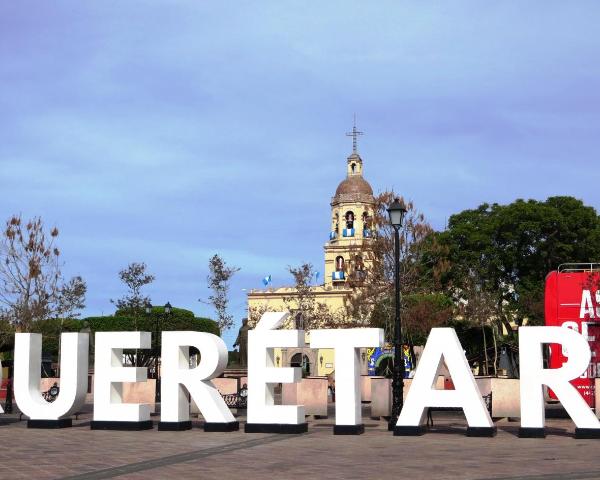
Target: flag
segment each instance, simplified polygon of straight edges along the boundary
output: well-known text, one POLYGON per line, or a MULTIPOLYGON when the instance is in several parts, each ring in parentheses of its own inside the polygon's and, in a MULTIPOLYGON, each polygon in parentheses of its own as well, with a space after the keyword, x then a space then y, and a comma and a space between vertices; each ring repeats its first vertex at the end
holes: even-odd
POLYGON ((321 273, 317 271, 315 274, 315 283, 318 283, 319 278, 320 274, 321 273))
POLYGON ((267 275, 269 276, 265 276, 262 280, 264 286, 268 286, 271 282, 271 275, 267 275))

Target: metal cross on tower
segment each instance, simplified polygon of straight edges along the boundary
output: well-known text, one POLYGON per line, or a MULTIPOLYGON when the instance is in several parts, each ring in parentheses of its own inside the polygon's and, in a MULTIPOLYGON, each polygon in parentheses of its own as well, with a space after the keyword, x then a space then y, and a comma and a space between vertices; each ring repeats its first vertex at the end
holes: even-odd
POLYGON ((359 135, 363 135, 364 133, 360 131, 357 131, 356 126, 356 115, 354 115, 354 123, 352 132, 348 132, 347 131, 346 136, 352 136, 353 138, 353 153, 357 153, 357 138, 359 135))

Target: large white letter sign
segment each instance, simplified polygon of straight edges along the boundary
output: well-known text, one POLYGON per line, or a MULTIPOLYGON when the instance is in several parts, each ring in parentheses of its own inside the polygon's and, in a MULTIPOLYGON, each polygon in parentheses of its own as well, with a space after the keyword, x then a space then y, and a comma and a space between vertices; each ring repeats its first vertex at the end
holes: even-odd
POLYGON ((334 434, 362 434, 364 430, 361 412, 360 358, 360 347, 381 347, 384 342, 384 329, 370 328, 356 328, 354 329, 344 329, 312 330, 310 336, 310 348, 333 348, 335 357, 336 418, 334 429, 334 434))
POLYGON ((231 431, 239 429, 239 423, 235 419, 217 389, 210 380, 220 375, 227 365, 228 359, 227 347, 221 338, 210 333, 186 331, 169 331, 162 333, 162 356, 161 403, 161 420, 158 426, 158 430, 182 430, 191 429, 191 422, 189 418, 189 410, 190 406, 187 393, 195 400, 205 420, 204 431, 231 431), (197 348, 201 355, 201 361, 197 367, 190 369, 189 346, 197 348))
POLYGON ((95 338, 94 403, 93 421, 91 423, 91 429, 128 430, 152 429, 149 404, 133 404, 123 403, 123 382, 139 382, 147 380, 147 369, 143 367, 123 367, 123 349, 146 349, 151 347, 151 334, 147 332, 139 332, 97 332, 95 338))
POLYGON ((494 436, 496 431, 471 371, 456 333, 453 328, 433 328, 431 331, 394 431, 394 435, 418 435, 423 434, 427 407, 462 407, 468 424, 467 436, 494 436), (444 359, 456 390, 438 390, 434 388, 442 360, 444 359))
POLYGON ((550 326, 540 326, 536 327, 519 327, 521 422, 519 436, 526 438, 545 436, 545 416, 543 384, 552 389, 576 425, 575 438, 600 438, 600 423, 574 386, 569 382, 584 373, 590 364, 591 352, 586 338, 569 328, 550 326), (568 352, 568 360, 560 368, 543 369, 542 344, 560 343, 568 352))
POLYGON ((58 428, 69 427, 73 424, 71 418, 66 418, 80 410, 84 403, 87 389, 89 337, 87 333, 61 333, 60 388, 58 396, 54 402, 47 402, 40 391, 42 340, 42 334, 18 333, 15 336, 14 379, 14 390, 15 398, 20 410, 29 417, 28 427, 39 428, 58 428))
POLYGON ((276 368, 274 360, 274 347, 299 347, 304 346, 304 331, 296 330, 274 330, 280 327, 288 316, 290 312, 266 312, 261 318, 256 327, 248 332, 248 396, 246 433, 302 433, 308 431, 303 406, 291 405, 274 405, 274 383, 294 383, 301 380, 301 369, 297 367, 276 368))

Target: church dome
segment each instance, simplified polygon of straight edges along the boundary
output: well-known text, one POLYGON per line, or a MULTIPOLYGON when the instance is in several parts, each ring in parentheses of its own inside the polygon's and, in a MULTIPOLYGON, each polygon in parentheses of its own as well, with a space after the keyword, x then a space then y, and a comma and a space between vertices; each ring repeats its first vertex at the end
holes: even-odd
POLYGON ((366 195, 373 196, 373 192, 372 188, 368 182, 361 176, 356 175, 354 176, 350 176, 341 182, 337 188, 335 193, 335 197, 339 197, 342 195, 361 194, 366 195))
POLYGON ((357 152, 353 152, 347 159, 347 177, 338 185, 331 204, 361 202, 372 203, 374 202, 372 186, 363 178, 362 171, 362 160, 357 152))

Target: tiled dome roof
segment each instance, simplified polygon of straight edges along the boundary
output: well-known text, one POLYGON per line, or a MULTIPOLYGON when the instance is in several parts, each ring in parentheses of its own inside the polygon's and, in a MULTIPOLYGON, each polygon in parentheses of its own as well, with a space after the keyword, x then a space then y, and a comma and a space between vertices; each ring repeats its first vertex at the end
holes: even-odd
POLYGON ((373 192, 372 188, 368 182, 360 175, 356 175, 354 176, 350 176, 341 182, 337 188, 335 193, 335 197, 346 194, 363 194, 372 196, 373 192))

